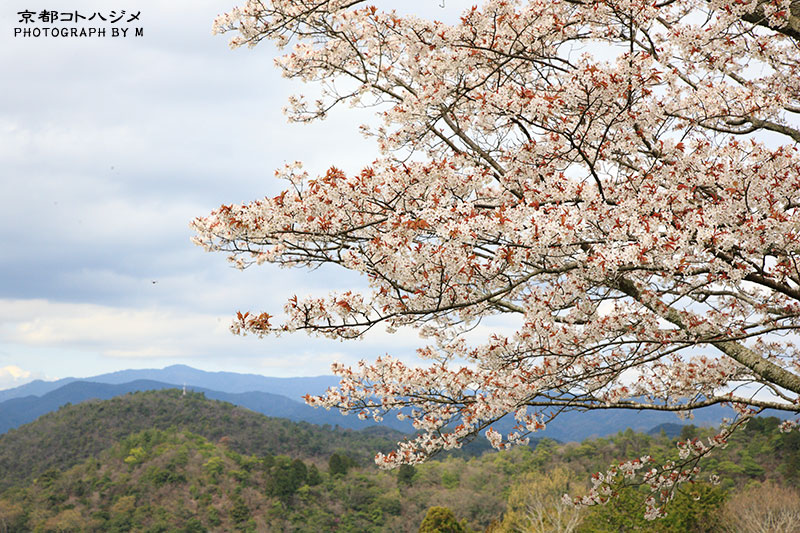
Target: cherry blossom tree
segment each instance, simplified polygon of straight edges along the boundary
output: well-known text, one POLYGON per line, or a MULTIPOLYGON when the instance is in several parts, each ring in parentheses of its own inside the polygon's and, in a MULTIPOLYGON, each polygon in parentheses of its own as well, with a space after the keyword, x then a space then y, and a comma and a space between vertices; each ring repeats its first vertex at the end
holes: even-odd
POLYGON ((359 0, 249 0, 215 22, 215 32, 234 32, 233 47, 271 40, 284 54, 275 62, 285 76, 317 84, 322 95, 314 102, 293 96, 286 111, 293 122, 320 120, 339 103, 375 108, 380 125, 360 127, 377 142, 380 156, 353 176, 331 167, 324 176, 309 176, 298 162, 275 173, 288 183, 282 194, 243 205, 225 205, 193 223, 197 242, 208 250, 227 252, 238 267, 264 263, 310 268, 330 264, 362 274, 369 289, 290 299, 280 320, 265 312, 239 313, 232 330, 260 335, 302 331, 335 339, 358 339, 374 326, 415 329, 424 340, 417 354, 431 363, 415 367, 387 354, 353 368, 333 365, 341 386, 307 402, 379 419, 391 411, 411 418, 419 436, 376 460, 383 466, 414 463, 482 433, 497 448, 522 441, 566 411, 628 408, 684 412, 719 404, 732 404, 739 416, 711 442, 683 441, 680 461, 658 466, 645 456, 598 475, 586 504, 608 500, 615 475, 640 480, 655 490, 648 514, 658 516, 658 497, 668 499, 675 484, 697 475, 697 461, 751 415, 767 408, 800 413, 800 360, 794 331, 800 326, 800 19, 798 0, 491 0, 465 11, 454 25, 383 11, 359 0), (515 331, 475 341, 466 338, 484 318, 505 316, 515 331), (491 429, 506 414, 518 424, 509 435, 491 429))

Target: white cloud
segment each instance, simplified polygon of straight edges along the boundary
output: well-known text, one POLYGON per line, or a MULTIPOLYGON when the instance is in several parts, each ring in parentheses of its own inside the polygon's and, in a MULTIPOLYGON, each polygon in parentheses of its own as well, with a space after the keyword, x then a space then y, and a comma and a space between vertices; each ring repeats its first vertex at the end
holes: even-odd
POLYGON ((8 365, 10 366, 0 367, 0 378, 7 379, 18 380, 27 378, 31 376, 31 372, 24 370, 17 366, 13 365, 8 365))
POLYGON ((386 353, 411 358, 420 341, 412 331, 405 331, 392 335, 381 332, 370 333, 363 341, 342 342, 312 338, 300 333, 274 338, 241 337, 229 333, 231 316, 158 308, 114 307, 94 304, 54 302, 42 299, 30 300, 0 299, 0 345, 5 345, 5 353, 35 352, 56 354, 62 352, 108 362, 116 359, 119 368, 135 366, 144 361, 171 363, 177 360, 191 364, 257 369, 270 374, 290 376, 328 374, 330 363, 336 360, 353 365, 360 359, 372 360, 386 353))
POLYGON ((220 317, 209 314, 193 313, 163 309, 119 308, 94 304, 52 302, 45 300, 0 300, 0 307, 5 311, 0 313, 0 332, 5 341, 22 345, 80 349, 94 351, 109 357, 170 357, 204 355, 221 344, 225 344, 230 333, 220 317))
POLYGON ((9 366, 0 367, 0 390, 15 387, 24 384, 33 379, 33 373, 23 369, 15 365, 7 365, 9 366))

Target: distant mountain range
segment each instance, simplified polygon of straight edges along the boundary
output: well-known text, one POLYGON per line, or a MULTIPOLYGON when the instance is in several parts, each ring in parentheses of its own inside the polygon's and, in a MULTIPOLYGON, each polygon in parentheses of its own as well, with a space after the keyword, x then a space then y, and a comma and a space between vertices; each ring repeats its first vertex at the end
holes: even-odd
POLYGON ((36 380, 21 386, 5 390, 0 390, 0 402, 30 395, 41 396, 76 381, 87 381, 110 384, 123 384, 139 380, 149 380, 181 386, 185 384, 194 388, 199 387, 229 393, 241 393, 258 391, 285 396, 299 403, 305 394, 321 394, 329 387, 337 385, 339 380, 334 376, 279 378, 229 372, 207 372, 184 365, 173 365, 162 369, 131 369, 85 378, 65 378, 53 381, 36 380))
MULTIPOLYGON (((143 379, 138 379, 127 383, 113 384, 79 380, 68 382, 64 385, 41 396, 32 395, 10 399, 0 403, 0 434, 24 424, 32 422, 42 415, 54 411, 67 404, 77 404, 90 399, 108 399, 136 391, 158 390, 183 387, 179 384, 143 379)), ((375 422, 363 421, 354 416, 343 416, 338 412, 314 408, 285 396, 261 391, 252 391, 235 393, 209 389, 186 384, 187 390, 204 393, 207 398, 228 402, 271 417, 286 418, 293 421, 302 421, 320 425, 338 426, 350 429, 362 429, 375 425, 375 422)), ((383 425, 405 432, 411 432, 413 428, 409 423, 395 420, 383 425)))
MULTIPOLYGON (((362 429, 376 424, 371 421, 362 421, 354 416, 343 416, 339 412, 313 408, 302 403, 301 397, 306 394, 321 394, 329 387, 338 385, 338 378, 333 376, 278 378, 228 372, 207 372, 182 365, 174 365, 163 369, 125 370, 84 379, 66 378, 50 382, 38 380, 16 388, 0 391, 0 434, 30 422, 42 415, 69 403, 76 404, 92 398, 107 399, 135 391, 185 387, 197 392, 203 392, 207 398, 225 401, 273 417, 352 429, 362 429)), ((630 428, 636 431, 646 432, 661 425, 668 424, 669 432, 679 431, 676 426, 691 423, 702 426, 719 424, 723 418, 732 416, 732 410, 716 406, 697 411, 693 420, 679 420, 675 414, 665 412, 625 410, 621 409, 563 413, 536 437, 547 437, 564 442, 609 435, 630 428)), ((413 430, 409 422, 387 416, 381 426, 409 433, 413 430)), ((494 425, 495 430, 508 432, 515 423, 509 417, 494 425)))

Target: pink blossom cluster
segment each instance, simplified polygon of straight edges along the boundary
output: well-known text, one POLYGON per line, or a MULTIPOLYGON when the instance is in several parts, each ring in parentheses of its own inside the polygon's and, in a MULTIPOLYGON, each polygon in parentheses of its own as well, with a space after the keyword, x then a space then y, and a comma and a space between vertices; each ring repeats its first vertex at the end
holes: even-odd
MULTIPOLYGON (((216 21, 215 32, 235 31, 234 47, 272 40, 284 54, 275 62, 285 76, 319 85, 322 97, 311 103, 300 95, 291 98, 286 112, 295 122, 323 119, 332 107, 343 104, 376 108, 379 123, 361 130, 375 139, 380 155, 351 176, 333 167, 321 176, 309 176, 297 162, 275 173, 288 184, 282 194, 243 205, 226 205, 192 223, 197 245, 227 253, 237 267, 268 263, 291 267, 334 265, 363 275, 368 289, 292 297, 280 311, 239 313, 232 330, 260 335, 302 332, 343 340, 359 338, 374 327, 415 329, 427 342, 417 352, 429 365, 414 367, 387 355, 351 368, 334 366, 342 384, 308 403, 379 420, 392 410, 412 420, 418 436, 377 461, 386 466, 416 462, 482 433, 497 448, 524 441, 565 411, 616 408, 649 409, 684 413, 725 402, 744 417, 766 408, 800 412, 800 359, 795 336, 800 324, 800 61, 800 11, 790 0, 706 0, 644 1, 491 0, 465 11, 456 25, 381 10, 356 0, 251 0, 216 21), (469 335, 486 317, 506 316, 515 330, 476 341, 469 335), (491 428, 508 413, 517 426, 505 435, 491 428)), ((692 468, 658 470, 647 479, 662 488, 697 475, 692 468)), ((706 455, 699 443, 684 444, 685 460, 706 455)))

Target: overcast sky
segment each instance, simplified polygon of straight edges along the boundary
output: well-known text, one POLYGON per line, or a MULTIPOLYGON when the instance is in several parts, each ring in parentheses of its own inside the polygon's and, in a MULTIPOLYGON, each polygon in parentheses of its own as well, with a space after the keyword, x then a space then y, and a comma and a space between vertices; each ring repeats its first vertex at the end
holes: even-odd
MULTIPOLYGON (((229 50, 228 36, 211 36, 212 19, 237 3, 221 0, 109 2, 74 0, 53 3, 6 1, 0 9, 0 390, 38 378, 83 377, 127 368, 158 368, 179 362, 207 370, 227 370, 276 376, 326 375, 333 360, 350 363, 388 353, 408 358, 419 341, 408 335, 389 339, 384 333, 350 344, 310 339, 302 335, 263 340, 229 334, 228 327, 236 310, 279 311, 285 298, 353 286, 359 279, 338 271, 310 273, 265 266, 240 272, 229 267, 222 254, 209 254, 190 243, 189 221, 223 204, 247 202, 281 190, 272 175, 284 162, 302 160, 313 174, 333 165, 354 172, 377 155, 371 142, 357 135, 365 116, 344 108, 319 125, 289 125, 280 111, 288 95, 305 89, 281 78, 272 64, 275 51, 268 42, 255 49, 229 50), (128 16, 115 25, 130 29, 126 38, 14 37, 14 28, 81 27, 67 22, 21 24, 19 11, 44 9, 108 16, 113 9, 128 16), (121 25, 134 12, 140 20, 121 25), (133 36, 134 28, 143 28, 142 38, 133 36)), ((450 20, 472 2, 448 0, 397 1, 398 10, 450 20)), ((109 21, 84 26, 114 28, 109 21)))

